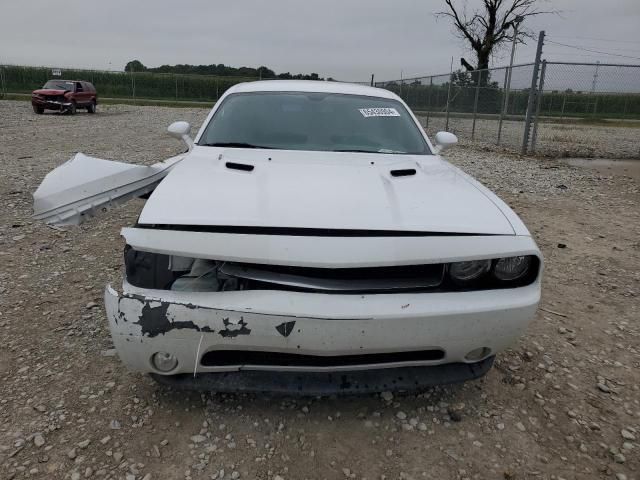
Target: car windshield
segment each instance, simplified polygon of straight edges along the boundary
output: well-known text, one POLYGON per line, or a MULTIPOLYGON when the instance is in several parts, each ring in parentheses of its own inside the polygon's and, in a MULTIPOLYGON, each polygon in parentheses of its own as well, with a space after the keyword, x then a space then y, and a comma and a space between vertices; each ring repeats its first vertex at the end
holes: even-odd
POLYGON ((421 132, 405 107, 397 100, 375 97, 327 93, 289 92, 254 92, 230 94, 223 102, 210 121, 198 142, 202 146, 222 146, 244 148, 264 148, 290 150, 338 151, 409 154, 431 154, 421 132))
POLYGON ((52 89, 70 91, 74 91, 74 82, 69 81, 55 80, 47 81, 43 88, 46 89, 52 89))

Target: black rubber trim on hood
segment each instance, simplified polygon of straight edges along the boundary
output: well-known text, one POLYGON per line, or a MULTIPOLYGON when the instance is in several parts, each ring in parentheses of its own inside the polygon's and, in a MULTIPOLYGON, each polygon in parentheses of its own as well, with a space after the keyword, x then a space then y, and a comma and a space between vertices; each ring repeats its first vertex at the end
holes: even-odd
POLYGON ((313 228, 283 227, 255 226, 224 226, 202 225, 156 224, 136 224, 134 228, 147 229, 211 233, 243 234, 264 235, 291 236, 342 237, 444 237, 467 236, 503 236, 502 234, 480 233, 442 232, 392 230, 337 229, 313 228))

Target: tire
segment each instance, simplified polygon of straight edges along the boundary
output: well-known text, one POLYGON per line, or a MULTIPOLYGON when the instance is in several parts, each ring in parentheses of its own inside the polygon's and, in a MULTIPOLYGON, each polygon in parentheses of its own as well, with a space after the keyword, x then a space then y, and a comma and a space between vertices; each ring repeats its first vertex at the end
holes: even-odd
POLYGON ((33 109, 33 111, 37 114, 43 114, 44 110, 42 107, 39 107, 35 105, 32 105, 33 109))
POLYGON ((94 114, 96 111, 96 105, 95 101, 92 101, 87 108, 87 112, 91 114, 94 114))
POLYGON ((77 107, 75 102, 72 102, 68 110, 68 113, 71 115, 75 115, 77 110, 77 107))

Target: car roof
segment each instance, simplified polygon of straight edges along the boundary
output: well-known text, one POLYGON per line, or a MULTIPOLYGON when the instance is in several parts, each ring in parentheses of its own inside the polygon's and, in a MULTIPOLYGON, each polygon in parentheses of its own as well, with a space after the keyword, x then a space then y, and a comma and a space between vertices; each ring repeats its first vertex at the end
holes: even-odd
POLYGON ((290 80, 265 80, 236 84, 226 92, 231 93, 264 92, 307 92, 330 93, 358 95, 385 98, 398 98, 393 92, 384 89, 355 84, 332 81, 290 80))
POLYGON ((78 80, 60 79, 50 79, 46 81, 48 82, 48 81, 67 82, 79 82, 84 83, 91 84, 91 82, 83 80, 78 80))

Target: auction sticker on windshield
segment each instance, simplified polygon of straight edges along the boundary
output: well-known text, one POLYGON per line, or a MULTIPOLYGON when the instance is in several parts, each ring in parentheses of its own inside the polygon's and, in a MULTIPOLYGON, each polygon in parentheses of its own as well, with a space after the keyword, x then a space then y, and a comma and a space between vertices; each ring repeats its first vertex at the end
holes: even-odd
POLYGON ((400 115, 398 111, 394 108, 361 108, 359 110, 364 117, 399 117, 400 115))

